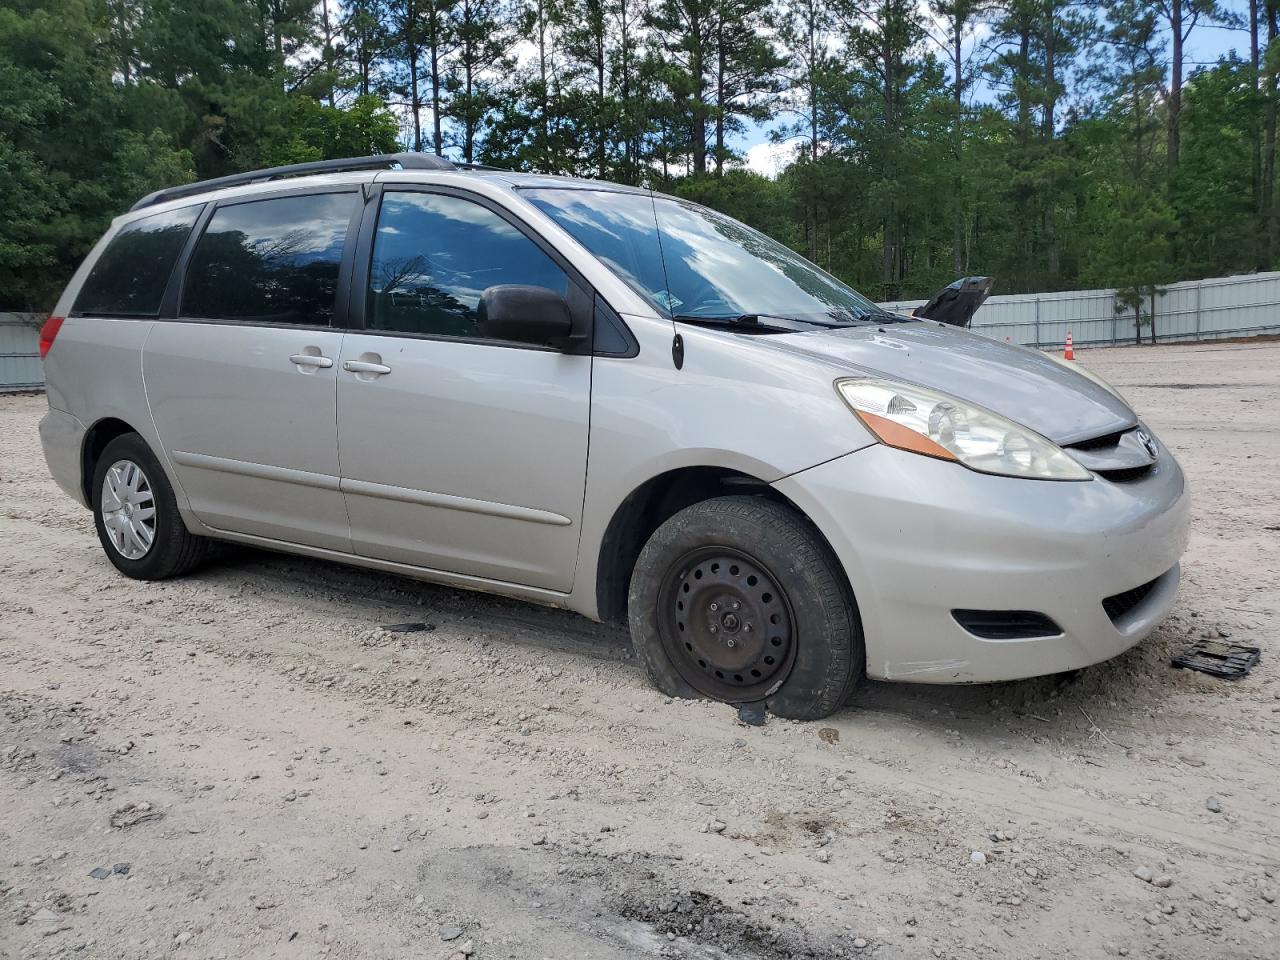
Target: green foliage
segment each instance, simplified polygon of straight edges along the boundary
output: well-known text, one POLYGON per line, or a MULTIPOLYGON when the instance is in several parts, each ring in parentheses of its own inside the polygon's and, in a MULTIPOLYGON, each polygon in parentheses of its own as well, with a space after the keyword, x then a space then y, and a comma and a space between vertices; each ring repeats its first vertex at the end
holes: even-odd
POLYGON ((272 135, 260 141, 259 161, 254 165, 273 166, 332 158, 395 152, 398 148, 398 121, 377 96, 358 96, 349 107, 340 109, 324 105, 310 98, 296 97, 282 101, 281 122, 273 128, 272 135))
POLYGON ((1253 125, 1261 112, 1262 97, 1249 81, 1249 65, 1232 56, 1212 68, 1196 74, 1183 92, 1181 156, 1171 187, 1170 201, 1174 218, 1186 227, 1178 232, 1179 272, 1195 278, 1225 272, 1246 272, 1265 262, 1265 235, 1260 231, 1252 188, 1252 173, 1249 162, 1253 125))
POLYGON ((732 169, 719 176, 705 175, 683 178, 673 185, 673 193, 677 196, 711 207, 749 224, 783 242, 793 241, 794 222, 788 209, 789 199, 786 184, 743 169, 732 169))
POLYGON ((156 125, 157 119, 134 113, 134 105, 112 79, 113 64, 107 49, 96 42, 108 29, 108 7, 90 0, 12 3, 0 9, 0 119, 0 195, 5 198, 6 216, 0 219, 0 290, 7 306, 32 309, 48 307, 67 277, 114 215, 147 190, 191 178, 191 156, 156 125))
POLYGON ((174 0, 17 0, 0 7, 0 179, 7 210, 0 222, 0 300, 6 308, 47 309, 77 264, 112 219, 140 196, 160 187, 256 166, 398 150, 398 122, 378 96, 358 96, 341 108, 321 105, 314 97, 288 91, 286 83, 305 84, 308 65, 298 55, 311 33, 310 3, 215 0, 191 4, 174 0))
POLYGON ((1117 287, 1116 312, 1133 311, 1140 327, 1151 319, 1140 314, 1144 300, 1150 302, 1162 284, 1170 279, 1170 237, 1176 227, 1176 221, 1168 204, 1158 195, 1136 184, 1109 185, 1090 198, 1086 221, 1094 226, 1094 242, 1090 250, 1086 276, 1098 286, 1117 287))
POLYGON ((0 191, 0 306, 46 308, 108 221, 140 195, 165 185, 270 165, 416 148, 506 167, 641 183, 724 210, 778 238, 877 299, 927 296, 959 274, 993 274, 1000 293, 1115 285, 1119 308, 1142 319, 1154 291, 1173 280, 1276 267, 1280 259, 1280 206, 1276 198, 1280 57, 1275 0, 1260 0, 1258 64, 1232 55, 1196 73, 1185 69, 1172 34, 1232 20, 1213 0, 1122 0, 1106 5, 1068 0, 796 0, 7 0, 0 8, 0 191), (776 142, 795 149, 776 180, 742 170, 738 134, 766 121, 776 142))

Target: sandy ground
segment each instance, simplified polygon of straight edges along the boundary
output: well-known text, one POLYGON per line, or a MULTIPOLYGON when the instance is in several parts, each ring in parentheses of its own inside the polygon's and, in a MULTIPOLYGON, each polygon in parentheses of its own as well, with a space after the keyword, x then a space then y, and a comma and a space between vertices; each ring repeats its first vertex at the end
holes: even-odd
POLYGON ((1195 526, 1176 612, 1148 642, 1114 661, 1071 676, 968 689, 872 684, 830 722, 743 727, 726 706, 667 700, 646 686, 621 634, 571 615, 306 560, 242 551, 185 580, 149 585, 119 577, 102 556, 87 514, 60 494, 47 476, 35 432, 43 397, 0 398, 0 957, 127 957, 558 958, 1011 957, 1280 958, 1280 345, 1200 345, 1086 352, 1083 362, 1115 381, 1180 458, 1195 485, 1195 526), (1262 645, 1265 660, 1249 679, 1233 684, 1169 668, 1168 655, 1206 633, 1262 645), (412 619, 434 623, 432 632, 390 635, 378 625, 412 619))

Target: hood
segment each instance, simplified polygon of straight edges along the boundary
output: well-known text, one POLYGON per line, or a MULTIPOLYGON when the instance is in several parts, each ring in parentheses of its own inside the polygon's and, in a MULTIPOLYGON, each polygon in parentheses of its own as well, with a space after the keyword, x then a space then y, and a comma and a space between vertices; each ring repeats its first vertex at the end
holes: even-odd
POLYGON ((1126 430, 1135 426, 1138 420, 1127 404, 1085 376, 1075 372, 1038 351, 1005 343, 935 322, 903 322, 878 327, 871 325, 757 338, 761 342, 855 373, 878 375, 939 390, 994 411, 1062 445, 1126 430))
POLYGON ((916 318, 933 320, 954 326, 968 328, 973 315, 989 296, 994 279, 986 277, 963 277, 939 291, 927 304, 914 310, 912 314, 916 318))

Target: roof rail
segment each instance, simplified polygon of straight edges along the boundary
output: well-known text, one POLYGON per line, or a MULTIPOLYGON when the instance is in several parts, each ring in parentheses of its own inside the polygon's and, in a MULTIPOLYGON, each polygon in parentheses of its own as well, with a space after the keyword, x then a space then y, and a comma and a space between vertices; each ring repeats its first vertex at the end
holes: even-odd
POLYGON ((130 212, 169 201, 196 195, 224 188, 288 177, 315 174, 389 168, 397 165, 402 169, 433 170, 453 170, 458 168, 448 159, 432 154, 407 152, 371 156, 324 160, 280 166, 230 175, 154 191, 140 199, 130 208, 130 212))

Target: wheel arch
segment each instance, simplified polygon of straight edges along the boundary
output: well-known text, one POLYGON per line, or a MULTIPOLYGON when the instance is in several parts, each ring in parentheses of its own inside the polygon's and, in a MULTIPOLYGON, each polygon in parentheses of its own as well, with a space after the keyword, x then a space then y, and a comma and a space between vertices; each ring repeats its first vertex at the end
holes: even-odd
POLYGON ((596 567, 596 596, 597 616, 602 622, 621 621, 626 618, 628 590, 633 570, 642 548, 659 526, 676 513, 696 503, 723 496, 744 495, 761 496, 791 509, 807 523, 826 547, 852 595, 852 588, 835 552, 818 526, 796 503, 767 482, 747 472, 718 466, 683 466, 662 472, 641 483, 624 498, 613 513, 602 537, 596 567))
POLYGON ((81 481, 86 503, 93 505, 92 488, 93 478, 97 463, 108 444, 118 437, 135 432, 141 436, 141 432, 122 419, 109 416, 96 421, 85 433, 81 451, 81 481))

